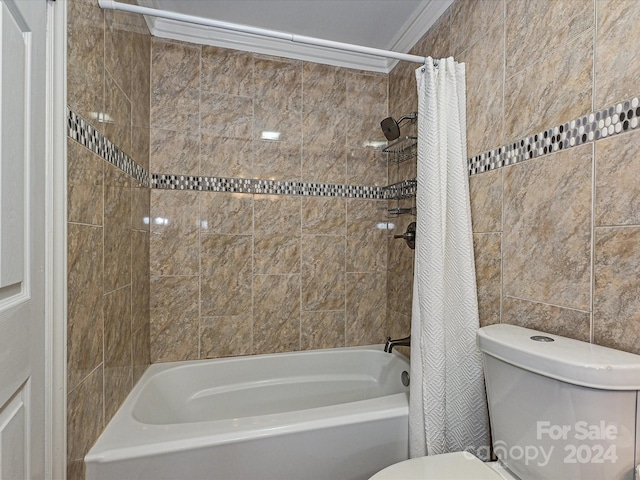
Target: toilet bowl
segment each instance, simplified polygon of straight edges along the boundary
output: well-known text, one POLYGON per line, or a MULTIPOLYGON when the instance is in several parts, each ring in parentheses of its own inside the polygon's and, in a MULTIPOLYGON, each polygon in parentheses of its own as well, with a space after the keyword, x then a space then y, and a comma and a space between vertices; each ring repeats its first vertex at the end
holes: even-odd
POLYGON ((411 459, 390 466, 375 474, 370 480, 462 480, 515 480, 515 478, 499 466, 496 462, 484 463, 468 452, 451 453, 411 459))
POLYGON ((465 451, 411 459, 388 467, 374 475, 370 480, 574 480, 633 480, 636 469, 636 458, 640 460, 640 423, 640 356, 559 336, 520 327, 500 324, 484 327, 478 331, 477 344, 482 352, 494 454, 499 458, 497 462, 485 463, 465 451))

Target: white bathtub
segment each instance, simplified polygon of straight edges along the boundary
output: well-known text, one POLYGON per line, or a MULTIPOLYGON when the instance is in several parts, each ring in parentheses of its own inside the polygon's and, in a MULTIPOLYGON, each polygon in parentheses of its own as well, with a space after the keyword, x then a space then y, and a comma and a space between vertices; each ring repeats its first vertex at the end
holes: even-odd
POLYGON ((408 389, 401 381, 402 371, 409 371, 409 364, 402 355, 384 353, 381 346, 373 346, 158 364, 150 366, 85 458, 87 480, 233 480, 237 479, 318 480, 347 480, 366 479, 386 466, 408 458, 408 389))

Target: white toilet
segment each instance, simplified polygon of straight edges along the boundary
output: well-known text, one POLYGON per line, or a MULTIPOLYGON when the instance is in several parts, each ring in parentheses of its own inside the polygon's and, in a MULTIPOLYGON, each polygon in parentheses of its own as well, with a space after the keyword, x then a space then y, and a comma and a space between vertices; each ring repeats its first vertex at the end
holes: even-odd
POLYGON ((640 356, 537 331, 509 325, 492 325, 478 330, 477 341, 483 356, 493 447, 499 462, 484 463, 469 453, 461 452, 412 459, 391 466, 375 474, 370 480, 599 480, 635 480, 636 462, 640 462, 639 422, 640 356))

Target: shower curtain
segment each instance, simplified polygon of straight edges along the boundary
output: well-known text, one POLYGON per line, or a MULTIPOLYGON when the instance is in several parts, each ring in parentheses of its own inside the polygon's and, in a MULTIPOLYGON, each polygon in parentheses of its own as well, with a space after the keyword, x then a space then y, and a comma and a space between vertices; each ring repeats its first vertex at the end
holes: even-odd
POLYGON ((489 453, 489 427, 481 357, 474 338, 479 327, 466 154, 466 111, 465 66, 449 58, 439 60, 437 68, 429 56, 425 65, 417 70, 418 102, 417 222, 413 294, 410 411, 410 457, 414 457, 467 450, 486 460, 489 453))

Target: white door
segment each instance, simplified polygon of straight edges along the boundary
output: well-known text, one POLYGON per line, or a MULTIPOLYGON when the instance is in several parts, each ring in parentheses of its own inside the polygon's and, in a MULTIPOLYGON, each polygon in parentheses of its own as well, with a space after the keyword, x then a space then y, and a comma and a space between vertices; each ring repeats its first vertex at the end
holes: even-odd
POLYGON ((46 109, 46 28, 47 0, 0 0, 0 314, 0 479, 44 478, 45 444, 45 271, 45 173, 46 109))

